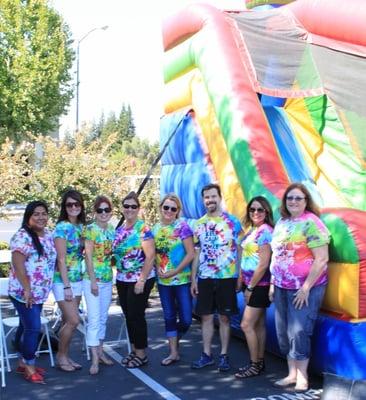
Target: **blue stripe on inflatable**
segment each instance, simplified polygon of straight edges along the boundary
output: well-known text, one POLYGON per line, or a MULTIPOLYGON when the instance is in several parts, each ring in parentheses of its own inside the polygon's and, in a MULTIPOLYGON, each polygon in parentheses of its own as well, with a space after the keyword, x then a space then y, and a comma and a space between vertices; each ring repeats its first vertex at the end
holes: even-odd
POLYGON ((169 164, 183 164, 193 162, 198 162, 205 158, 197 137, 194 120, 190 114, 187 115, 187 110, 164 116, 161 120, 160 129, 160 148, 162 148, 174 130, 177 129, 168 147, 164 153, 161 160, 162 165, 169 164), (182 123, 179 126, 179 122, 183 119, 182 123))
POLYGON ((180 121, 184 118, 183 122, 179 126, 175 134, 165 152, 162 158, 162 163, 160 179, 160 191, 162 196, 170 192, 174 192, 180 197, 183 207, 183 215, 188 218, 200 218, 205 212, 200 193, 202 187, 211 182, 210 174, 206 163, 204 154, 198 139, 194 121, 191 115, 184 116, 187 112, 180 112, 165 116, 161 121, 160 142, 161 149, 163 147, 171 134, 178 125, 180 121))
POLYGON ((263 107, 271 128, 279 153, 288 175, 291 181, 303 182, 304 181, 311 180, 311 175, 309 170, 303 159, 302 155, 292 131, 286 115, 282 108, 275 107, 263 107))

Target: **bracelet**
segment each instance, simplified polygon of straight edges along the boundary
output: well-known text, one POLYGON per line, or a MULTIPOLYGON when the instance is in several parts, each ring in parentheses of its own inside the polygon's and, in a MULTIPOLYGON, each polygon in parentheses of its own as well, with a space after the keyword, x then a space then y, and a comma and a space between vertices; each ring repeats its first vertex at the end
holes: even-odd
POLYGON ((68 286, 64 287, 64 290, 69 289, 71 289, 71 286, 68 286))
POLYGON ((246 288, 246 290, 250 291, 248 292, 253 292, 254 288, 252 286, 248 285, 246 288))
POLYGON ((146 281, 146 279, 140 277, 138 280, 139 281, 145 283, 146 281))

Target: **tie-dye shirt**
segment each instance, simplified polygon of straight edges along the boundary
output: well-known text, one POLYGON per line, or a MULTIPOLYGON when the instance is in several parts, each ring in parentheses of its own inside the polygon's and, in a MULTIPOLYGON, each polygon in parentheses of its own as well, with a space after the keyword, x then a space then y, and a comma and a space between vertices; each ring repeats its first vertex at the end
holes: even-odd
MULTIPOLYGON (((247 285, 250 283, 254 273, 258 267, 260 258, 259 255, 259 251, 260 247, 271 243, 273 228, 269 225, 264 223, 258 227, 251 227, 245 234, 241 243, 242 250, 241 269, 243 282, 247 285)), ((256 286, 269 286, 270 282, 270 273, 269 268, 267 270, 256 286)))
MULTIPOLYGON (((173 270, 178 267, 181 262, 186 255, 186 253, 183 240, 193 236, 193 233, 187 222, 182 219, 178 219, 173 223, 169 225, 164 225, 160 223, 156 224, 153 229, 156 251, 155 266, 166 272, 173 270)), ((162 285, 170 286, 186 284, 190 282, 191 272, 191 264, 189 264, 181 271, 176 275, 170 278, 162 278, 158 277, 158 283, 162 285)))
MULTIPOLYGON (((40 257, 37 251, 33 244, 31 236, 21 227, 14 235, 11 239, 10 244, 11 252, 18 252, 22 254, 26 257, 24 265, 26 273, 30 283, 32 297, 35 304, 41 304, 45 302, 49 294, 51 288, 54 272, 56 257, 56 251, 53 239, 52 234, 49 230, 45 230, 45 235, 39 238, 44 250, 44 254, 40 257)), ((24 303, 24 290, 16 275, 14 266, 11 266, 9 277, 9 287, 8 291, 9 295, 19 301, 24 303)))
MULTIPOLYGON (((329 231, 321 220, 314 214, 306 211, 301 216, 294 218, 281 218, 275 226, 272 239, 271 245, 273 253, 270 269, 273 277, 273 283, 277 286, 286 289, 298 289, 302 286, 308 275, 312 266, 314 259, 311 249, 325 245, 329 243, 330 239, 329 231)), ((324 285, 327 281, 326 267, 324 271, 314 285, 324 285)))
POLYGON ((194 232, 194 239, 196 246, 200 248, 200 252, 198 270, 198 277, 202 279, 219 279, 234 278, 238 277, 238 271, 236 266, 238 253, 237 252, 237 247, 239 243, 239 236, 242 232, 241 226, 239 220, 233 215, 224 212, 219 216, 215 217, 211 217, 206 214, 196 222, 194 232))
MULTIPOLYGON (((56 226, 53 235, 54 239, 59 238, 66 240, 66 256, 65 261, 69 282, 80 282, 82 279, 82 266, 84 246, 84 242, 82 237, 83 231, 83 225, 81 224, 74 225, 68 221, 61 221, 56 226)), ((54 283, 62 283, 61 274, 56 264, 56 268, 54 278, 54 283)))
MULTIPOLYGON (((144 265, 145 255, 142 246, 142 242, 148 240, 153 239, 153 235, 149 227, 141 220, 137 220, 133 226, 127 228, 124 224, 116 230, 116 236, 113 245, 113 253, 116 260, 117 272, 116 280, 127 282, 136 282, 140 277, 141 271, 144 265)), ((149 279, 155 276, 154 268, 146 279, 149 279)))
MULTIPOLYGON (((86 227, 84 235, 85 240, 89 240, 94 242, 94 246, 93 250, 92 259, 96 281, 102 283, 107 283, 112 281, 113 277, 113 272, 111 263, 112 251, 112 244, 115 237, 115 232, 114 227, 110 224, 107 225, 106 229, 103 229, 94 222, 86 227)), ((84 275, 84 279, 91 280, 86 269, 84 275)))

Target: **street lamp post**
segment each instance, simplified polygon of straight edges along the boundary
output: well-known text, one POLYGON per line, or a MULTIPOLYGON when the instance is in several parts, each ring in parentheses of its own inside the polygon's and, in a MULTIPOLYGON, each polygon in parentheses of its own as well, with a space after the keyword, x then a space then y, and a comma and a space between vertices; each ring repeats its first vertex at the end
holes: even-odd
POLYGON ((80 46, 81 42, 85 39, 93 32, 97 30, 104 30, 108 29, 108 28, 107 24, 106 26, 93 28, 78 40, 77 44, 76 63, 77 61, 76 72, 76 132, 78 132, 79 128, 79 100, 80 72, 80 46))

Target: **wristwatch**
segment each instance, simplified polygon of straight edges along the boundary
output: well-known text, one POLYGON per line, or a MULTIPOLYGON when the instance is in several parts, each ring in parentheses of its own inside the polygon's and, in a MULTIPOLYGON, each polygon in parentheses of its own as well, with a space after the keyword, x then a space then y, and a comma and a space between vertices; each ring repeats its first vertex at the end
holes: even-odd
POLYGON ((246 290, 250 291, 248 292, 253 292, 254 288, 252 286, 248 285, 246 288, 246 290))

